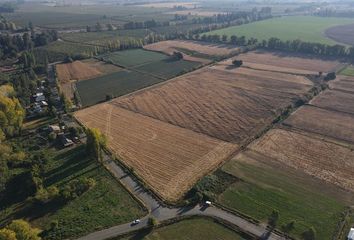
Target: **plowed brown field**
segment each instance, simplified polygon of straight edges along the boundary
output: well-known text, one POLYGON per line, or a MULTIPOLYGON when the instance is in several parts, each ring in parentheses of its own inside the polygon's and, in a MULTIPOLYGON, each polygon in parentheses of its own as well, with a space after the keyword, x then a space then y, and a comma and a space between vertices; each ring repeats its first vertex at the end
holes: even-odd
POLYGON ((354 114, 354 93, 350 94, 345 92, 334 90, 329 90, 324 92, 311 101, 311 104, 319 107, 331 110, 340 111, 354 114))
POLYGON ((331 89, 340 90, 347 91, 345 92, 350 92, 354 93, 354 77, 344 76, 337 76, 337 79, 333 81, 330 81, 329 85, 331 89))
POLYGON ((270 131, 260 139, 251 144, 245 154, 260 154, 269 160, 280 162, 288 166, 305 172, 308 174, 336 185, 353 192, 354 186, 354 152, 352 149, 344 147, 328 141, 311 136, 290 131, 278 129, 274 129, 270 131))
POLYGON ((273 71, 286 72, 300 74, 318 74, 318 72, 330 72, 339 69, 342 65, 339 61, 318 59, 302 56, 293 56, 282 54, 283 53, 271 52, 258 51, 256 52, 250 52, 243 54, 238 55, 237 58, 244 61, 244 65, 252 68, 273 71))
MULTIPOLYGON (((176 49, 187 49, 187 50, 211 56, 221 56, 228 55, 238 50, 238 47, 233 47, 229 45, 215 44, 207 43, 203 43, 191 41, 175 40, 170 40, 166 41, 162 41, 144 46, 144 48, 149 50, 163 52, 169 55, 173 54, 174 51, 179 51, 176 49)), ((210 60, 198 57, 189 56, 185 54, 185 59, 188 60, 201 62, 206 63, 210 62, 210 60)))
POLYGON ((286 124, 296 128, 301 129, 308 132, 315 133, 334 138, 335 139, 347 141, 354 144, 354 115, 350 114, 332 111, 316 107, 308 106, 302 107, 289 117, 285 122, 286 124))
POLYGON ((117 107, 110 103, 105 103, 88 108, 75 113, 75 117, 86 126, 100 129, 108 138, 108 143, 109 147, 127 166, 132 167, 137 175, 143 178, 150 187, 160 196, 170 201, 176 201, 195 184, 198 179, 216 167, 238 149, 237 145, 228 143, 181 128, 117 107))
POLYGON ((245 74, 237 74, 226 71, 208 68, 204 68, 189 74, 184 75, 170 82, 158 87, 145 90, 129 96, 114 100, 113 104, 126 109, 185 128, 223 140, 238 143, 246 141, 262 130, 273 120, 277 112, 299 98, 299 96, 308 91, 312 86, 281 80, 283 79, 276 80, 272 78, 252 76, 245 74))

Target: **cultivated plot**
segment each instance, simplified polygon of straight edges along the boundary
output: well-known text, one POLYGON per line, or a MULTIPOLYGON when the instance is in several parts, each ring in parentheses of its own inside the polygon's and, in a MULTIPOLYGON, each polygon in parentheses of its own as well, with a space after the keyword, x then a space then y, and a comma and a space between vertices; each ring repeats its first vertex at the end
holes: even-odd
POLYGON ((301 129, 307 132, 319 134, 333 138, 339 140, 343 140, 354 144, 354 115, 345 113, 332 111, 312 106, 304 106, 291 115, 285 122, 286 125, 301 129))
POLYGON ((159 61, 168 59, 167 55, 151 51, 149 51, 141 49, 133 49, 135 50, 131 50, 119 51, 111 53, 105 54, 99 57, 103 58, 106 61, 111 61, 115 64, 117 64, 124 67, 134 67, 145 64, 153 62, 157 62, 159 61))
POLYGON ((346 91, 347 92, 354 93, 354 77, 352 76, 337 76, 337 79, 333 81, 330 81, 329 85, 331 89, 338 90, 346 91))
POLYGON ((229 55, 239 50, 237 47, 228 45, 219 44, 203 43, 191 41, 175 40, 170 40, 168 41, 163 41, 151 44, 144 46, 145 49, 162 52, 171 55, 176 51, 180 51, 185 53, 185 59, 188 60, 203 62, 203 63, 208 62, 215 56, 222 56, 229 55))
POLYGON ((115 100, 113 104, 163 121, 220 139, 227 141, 239 143, 245 141, 259 132, 273 120, 279 110, 298 100, 300 96, 308 91, 312 87, 308 85, 264 77, 250 76, 246 74, 237 74, 226 71, 208 68, 204 68, 192 73, 184 75, 168 83, 158 87, 139 92, 135 94, 115 100))
MULTIPOLYGON (((285 226, 294 221, 293 228, 289 235, 296 239, 301 239, 303 233, 309 229, 309 227, 314 227, 317 233, 316 238, 323 240, 330 240, 338 228, 338 224, 343 218, 342 214, 345 210, 347 205, 352 204, 354 195, 351 193, 332 184, 326 184, 321 180, 302 172, 302 169, 297 170, 267 156, 257 153, 251 149, 239 154, 233 159, 223 166, 222 170, 242 180, 231 185, 218 197, 218 201, 223 205, 252 217, 253 218, 265 223, 274 210, 279 211, 279 217, 276 228, 285 226)), ((294 147, 295 143, 286 139, 288 144, 294 147)), ((320 160, 318 155, 314 155, 314 159, 320 160)), ((300 162, 304 160, 295 158, 300 162)), ((305 156, 309 155, 307 150, 305 156)), ((295 150, 296 153, 300 152, 295 150)))
POLYGON ((252 144, 249 149, 265 156, 273 160, 278 161, 290 167, 301 170, 310 175, 350 191, 353 191, 354 187, 354 151, 351 149, 328 141, 328 140, 310 135, 309 136, 302 133, 279 129, 273 129, 260 139, 252 144))
POLYGON ((350 24, 346 25, 342 25, 336 26, 326 29, 325 33, 327 37, 336 41, 340 43, 351 45, 353 46, 354 44, 354 31, 353 33, 354 24, 350 24))
POLYGON ((176 201, 195 184, 197 180, 205 174, 214 169, 234 152, 238 147, 237 145, 228 143, 159 121, 118 107, 111 103, 106 103, 79 111, 75 115, 78 120, 88 127, 99 128, 108 138, 108 143, 109 147, 127 166, 131 167, 138 176, 142 177, 151 188, 163 198, 170 201, 176 201))
POLYGON ((77 82, 76 87, 82 106, 90 106, 109 99, 127 94, 140 89, 163 81, 162 79, 156 78, 149 75, 145 75, 137 72, 123 70, 125 71, 116 72, 91 79, 77 82))
POLYGON ((319 107, 330 110, 338 111, 343 112, 350 113, 354 114, 354 94, 341 91, 333 90, 329 90, 324 92, 311 101, 310 104, 319 107))
POLYGON ((61 64, 56 64, 56 70, 60 86, 61 86, 61 90, 68 99, 73 99, 75 90, 74 91, 73 85, 75 82, 88 79, 97 77, 101 75, 108 74, 115 72, 121 71, 121 68, 93 59, 88 60, 80 61, 76 61, 71 63, 61 64))
POLYGON ((320 72, 330 72, 338 70, 342 65, 339 61, 335 60, 326 60, 304 55, 294 54, 293 55, 285 53, 277 52, 257 51, 253 51, 237 56, 237 59, 243 60, 246 66, 252 68, 272 71, 276 71, 292 73, 301 74, 317 74, 320 72))

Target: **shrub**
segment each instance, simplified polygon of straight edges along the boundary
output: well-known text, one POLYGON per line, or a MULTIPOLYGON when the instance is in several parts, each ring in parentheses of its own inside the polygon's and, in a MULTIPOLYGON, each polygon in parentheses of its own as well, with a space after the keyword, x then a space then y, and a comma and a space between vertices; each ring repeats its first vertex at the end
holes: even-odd
POLYGON ((243 65, 243 61, 241 60, 233 60, 232 63, 235 67, 241 67, 243 65))

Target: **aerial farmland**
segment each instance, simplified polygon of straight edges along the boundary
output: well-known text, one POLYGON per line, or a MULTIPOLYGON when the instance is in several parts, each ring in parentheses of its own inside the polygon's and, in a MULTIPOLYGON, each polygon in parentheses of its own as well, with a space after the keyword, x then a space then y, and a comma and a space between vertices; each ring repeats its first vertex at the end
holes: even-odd
POLYGON ((293 1, 172 1, 129 1, 93 0, 53 1, 25 0, 0 4, 0 240, 57 240, 66 239, 89 240, 149 239, 170 240, 260 239, 279 240, 350 240, 354 232, 354 48, 353 40, 354 6, 350 1, 297 0, 293 1))

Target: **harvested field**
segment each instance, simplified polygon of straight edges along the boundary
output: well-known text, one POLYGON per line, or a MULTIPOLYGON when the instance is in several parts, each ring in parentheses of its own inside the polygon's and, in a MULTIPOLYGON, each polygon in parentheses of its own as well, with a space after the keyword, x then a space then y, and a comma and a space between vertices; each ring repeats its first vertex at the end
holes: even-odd
POLYGON ((280 72, 274 72, 263 70, 258 70, 245 67, 241 67, 237 68, 233 67, 231 60, 227 60, 229 61, 224 61, 217 64, 211 67, 213 69, 217 69, 239 74, 245 74, 249 76, 256 77, 265 77, 263 78, 285 81, 302 84, 309 85, 313 85, 313 82, 307 78, 306 77, 292 74, 288 74, 280 72))
POLYGON ((322 109, 317 107, 309 106, 304 106, 291 115, 285 122, 285 124, 306 131, 313 133, 319 134, 333 138, 339 140, 343 140, 354 144, 354 115, 322 109))
POLYGON ((261 69, 272 71, 272 70, 277 71, 293 73, 312 74, 318 74, 318 72, 330 72, 338 70, 342 65, 339 61, 333 60, 326 60, 303 55, 298 55, 294 54, 293 56, 284 53, 278 52, 255 51, 241 54, 236 58, 245 61, 245 66, 248 66, 252 68, 261 69), (284 70, 281 69, 284 68, 284 70))
POLYGON ((114 72, 120 71, 122 68, 93 59, 81 61, 76 61, 71 63, 61 64, 56 64, 56 69, 58 76, 58 78, 61 83, 65 83, 72 80, 83 80, 96 77, 103 74, 108 74, 114 72))
POLYGON ((150 50, 163 52, 170 55, 178 48, 185 49, 198 52, 202 54, 211 55, 209 56, 217 55, 221 56, 224 55, 228 55, 235 51, 239 48, 228 45, 218 44, 203 43, 191 41, 175 40, 169 40, 167 41, 163 41, 151 44, 144 46, 144 48, 150 50))
POLYGON ((273 160, 278 161, 290 167, 304 171, 308 174, 330 183, 335 184, 340 187, 353 192, 354 186, 354 153, 353 149, 348 148, 326 141, 328 140, 308 136, 294 132, 278 129, 273 129, 259 140, 255 142, 249 147, 251 150, 270 158, 273 160))
POLYGON ((91 78, 101 74, 101 72, 96 68, 90 66, 80 61, 76 61, 71 63, 61 64, 56 65, 56 69, 58 76, 58 78, 61 83, 65 83, 71 80, 79 80, 91 78))
POLYGON ((354 77, 346 76, 337 76, 337 79, 333 81, 330 81, 329 84, 330 88, 336 90, 340 90, 348 92, 354 93, 354 77))
POLYGON ((345 112, 354 114, 354 96, 353 92, 352 94, 340 91, 333 90, 329 90, 324 92, 320 95, 313 99, 310 104, 323 108, 330 110, 345 112))
POLYGON ((110 149, 128 166, 133 168, 136 174, 144 179, 148 185, 162 197, 170 201, 176 201, 195 184, 198 179, 216 167, 233 153, 238 148, 237 145, 228 143, 205 136, 186 129, 181 128, 138 114, 123 109, 116 106, 111 103, 104 103, 75 113, 76 118, 86 126, 100 129, 108 138, 108 144, 110 149))
POLYGON ((147 116, 220 139, 227 141, 239 143, 245 141, 258 133, 274 119, 279 110, 298 100, 299 96, 308 91, 312 86, 263 77, 259 77, 249 76, 245 74, 237 74, 219 70, 207 68, 204 68, 182 76, 170 82, 158 87, 145 90, 113 101, 115 105, 147 116))
POLYGON ((349 24, 347 25, 342 25, 336 26, 329 28, 325 31, 325 35, 329 38, 332 39, 337 42, 346 44, 354 46, 354 34, 353 30, 354 28, 354 24, 349 24))

